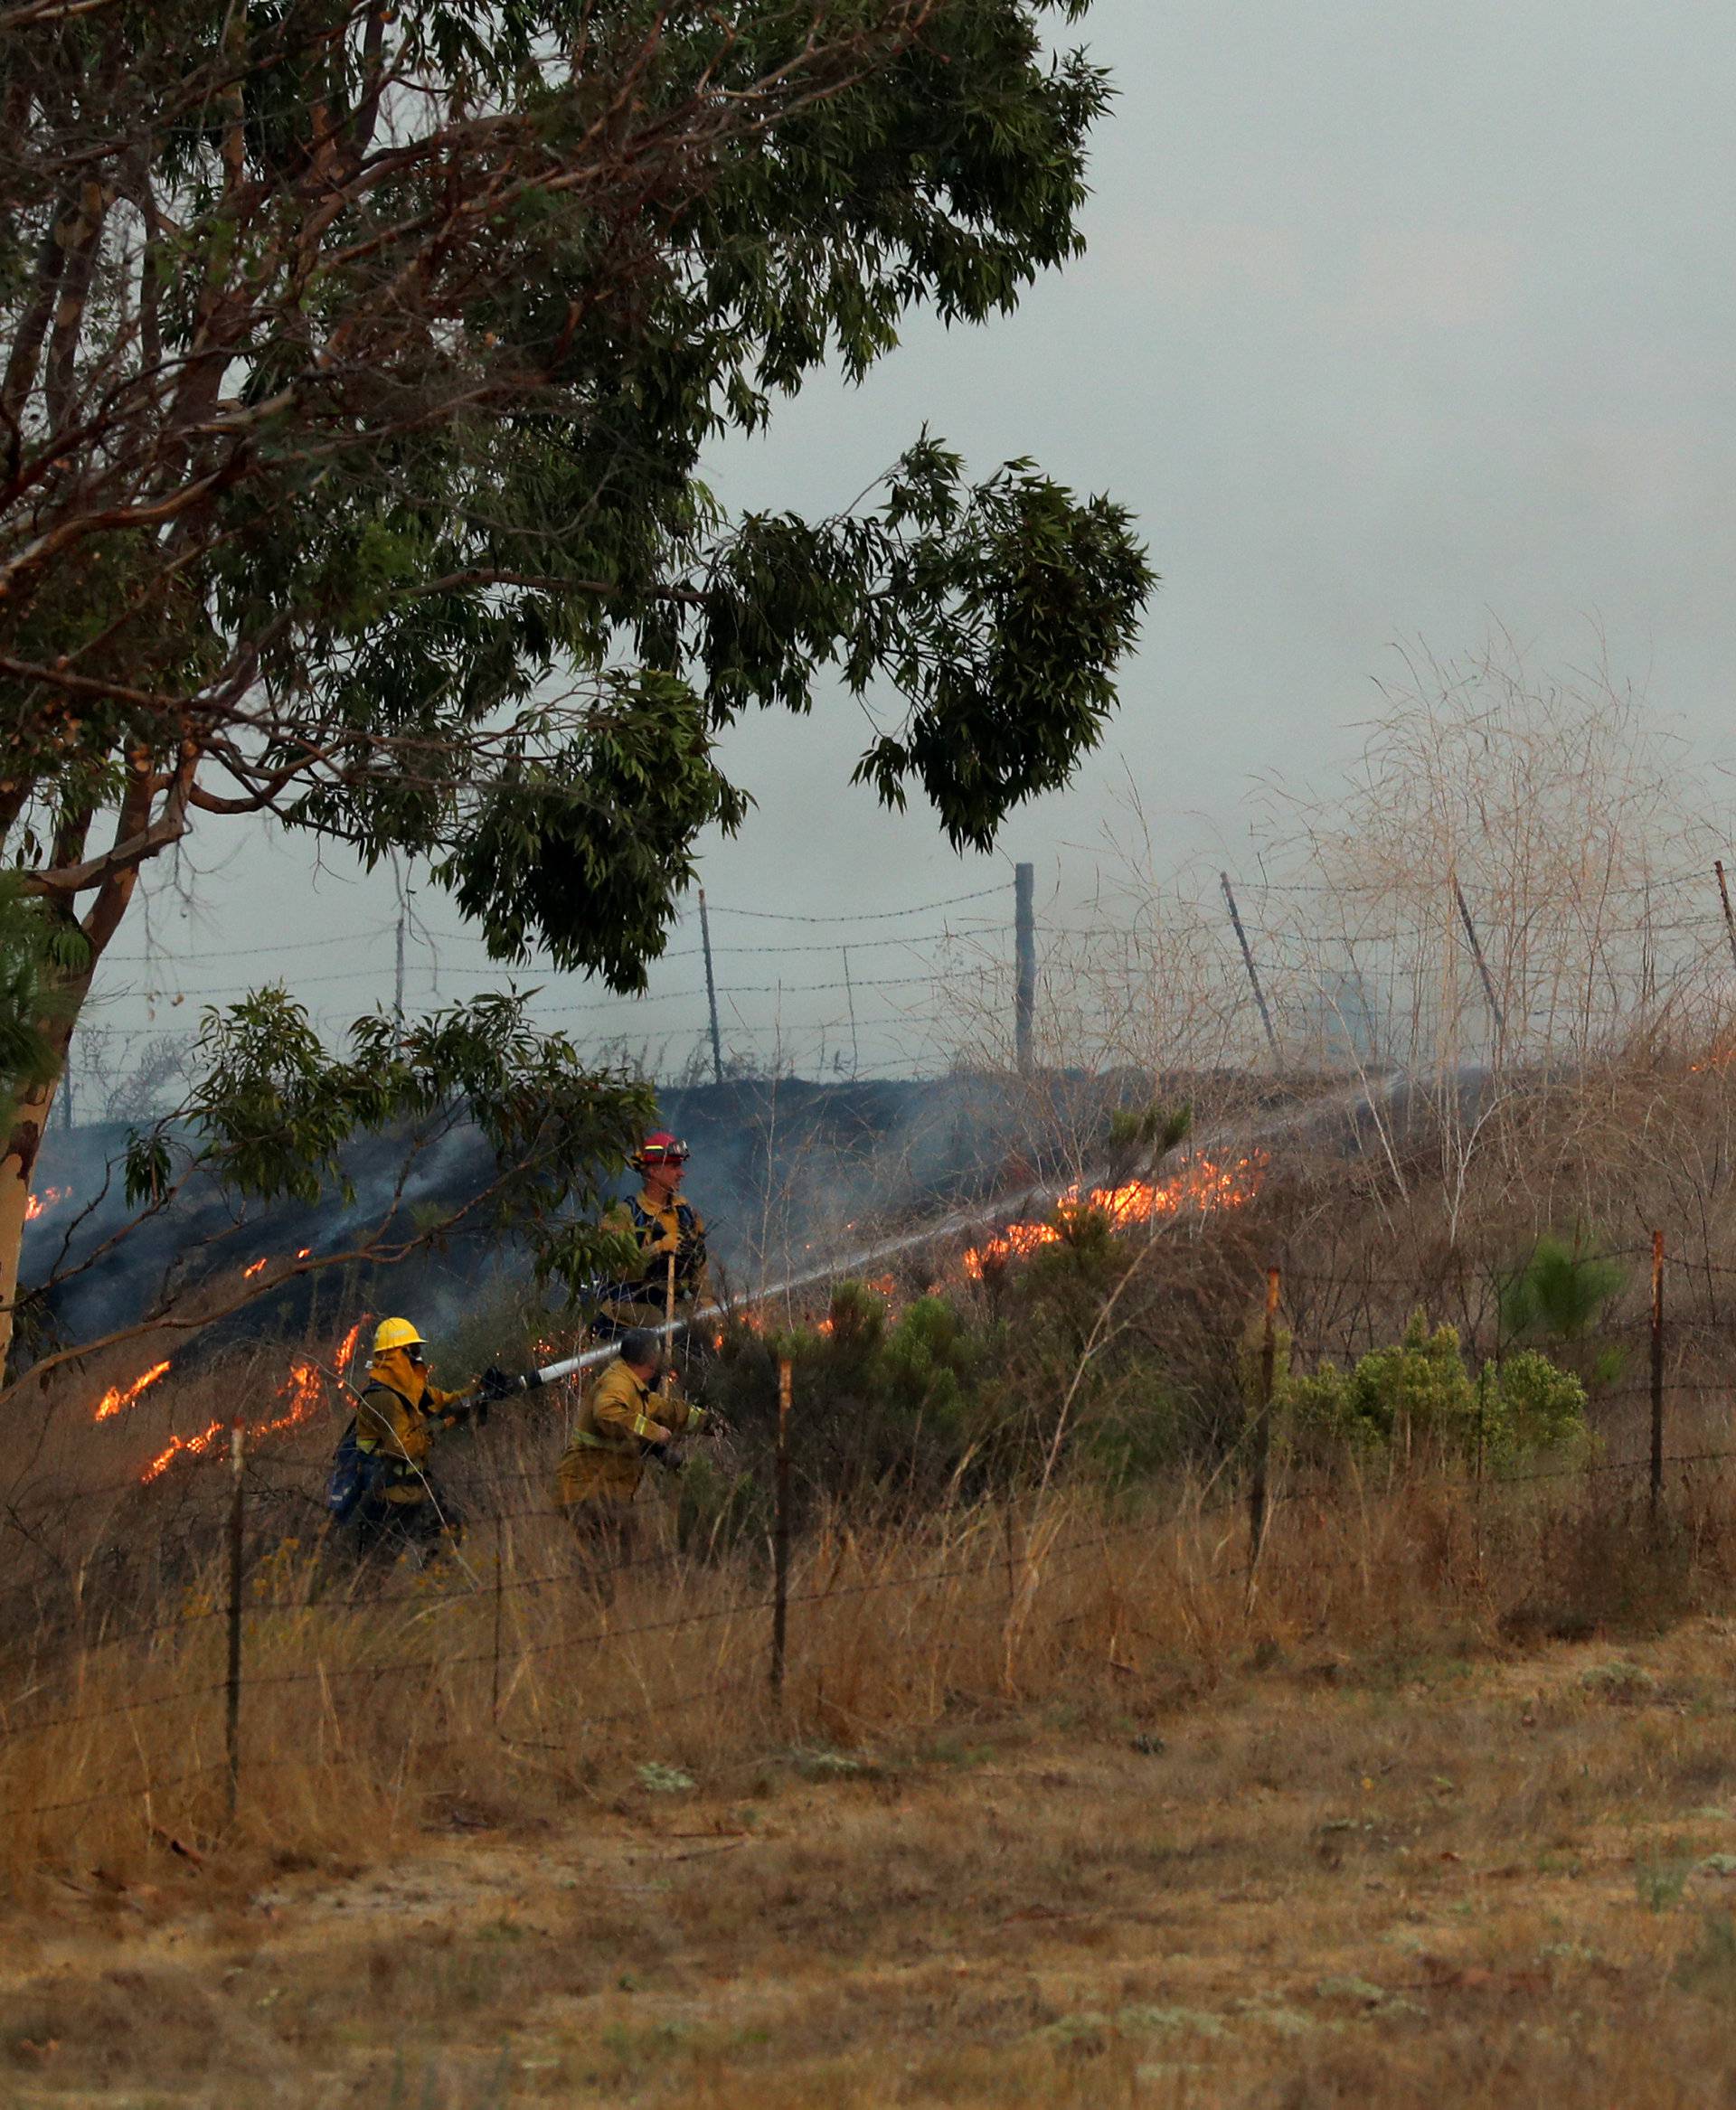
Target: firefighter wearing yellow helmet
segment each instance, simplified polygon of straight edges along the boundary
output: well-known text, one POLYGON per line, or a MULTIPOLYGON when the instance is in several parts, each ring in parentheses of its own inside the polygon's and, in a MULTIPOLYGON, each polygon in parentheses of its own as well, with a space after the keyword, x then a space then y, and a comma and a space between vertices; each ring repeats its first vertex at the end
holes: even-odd
POLYGON ((602 1228, 630 1242, 636 1257, 619 1276, 599 1286, 599 1308, 591 1329, 599 1340, 617 1339, 628 1331, 662 1326, 666 1317, 672 1259, 676 1312, 683 1316, 711 1298, 704 1227, 699 1213, 679 1192, 690 1153, 686 1144, 666 1130, 648 1135, 627 1162, 642 1179, 640 1193, 618 1204, 604 1218, 602 1228))
POLYGON ((336 1521, 354 1524, 361 1544, 395 1549, 433 1543, 444 1534, 458 1537, 461 1525, 456 1510, 428 1471, 429 1454, 438 1436, 467 1419, 508 1382, 491 1369, 476 1385, 461 1391, 445 1391, 430 1381, 424 1339, 412 1323, 400 1316, 382 1320, 375 1333, 366 1383, 359 1396, 354 1423, 339 1446, 327 1500, 336 1521))
POLYGON ((574 1526, 618 1556, 629 1550, 633 1534, 633 1506, 647 1460, 676 1469, 671 1446, 677 1435, 696 1432, 705 1419, 704 1409, 656 1386, 662 1362, 657 1341, 650 1333, 631 1330, 621 1337, 619 1354, 581 1401, 570 1445, 557 1469, 558 1502, 574 1526))

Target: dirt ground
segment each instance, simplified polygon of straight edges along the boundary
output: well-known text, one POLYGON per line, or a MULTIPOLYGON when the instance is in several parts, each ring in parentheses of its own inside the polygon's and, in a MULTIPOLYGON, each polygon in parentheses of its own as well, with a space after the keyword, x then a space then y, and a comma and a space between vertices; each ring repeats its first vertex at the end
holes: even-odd
POLYGON ((1351 1663, 1326 1655, 1249 1664, 1212 1693, 1137 1691, 1089 1719, 1007 1711, 897 1755, 798 1750, 714 1781, 653 1763, 557 1821, 531 1823, 478 1797, 426 1811, 420 1832, 365 1868, 195 1865, 165 1848, 148 1882, 70 1870, 0 1926, 0 2100, 9 2105, 392 2105, 411 2110, 616 2102, 744 2110, 916 2105, 1731 2104, 1736 2094, 1736 1627, 1702 1619, 1654 1642, 1351 1663))

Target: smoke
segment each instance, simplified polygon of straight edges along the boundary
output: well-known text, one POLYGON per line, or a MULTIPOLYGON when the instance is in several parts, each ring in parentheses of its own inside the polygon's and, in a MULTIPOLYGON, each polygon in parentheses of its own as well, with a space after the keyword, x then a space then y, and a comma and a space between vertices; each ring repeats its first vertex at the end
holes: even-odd
MULTIPOLYGON (((826 1086, 786 1079, 669 1090, 661 1115, 693 1147, 686 1192, 703 1214, 719 1280, 747 1292, 859 1248, 876 1229, 898 1229, 941 1210, 1075 1173, 1131 1082, 1051 1078, 1015 1094, 1003 1078, 964 1076, 932 1081, 870 1081, 826 1086)), ((167 1209, 131 1227, 119 1168, 127 1131, 108 1124, 47 1136, 33 1185, 45 1205, 25 1233, 24 1283, 44 1291, 40 1311, 55 1340, 75 1344, 174 1307, 192 1311, 234 1288, 259 1260, 329 1259, 453 1213, 490 1182, 495 1162, 478 1132, 461 1125, 409 1161, 401 1135, 363 1138, 344 1158, 355 1199, 239 1210, 207 1177, 195 1176, 167 1209)), ((359 1309, 411 1309, 428 1330, 444 1330, 528 1269, 524 1251, 481 1226, 389 1268, 363 1264, 297 1276, 211 1328, 203 1346, 245 1338, 295 1338, 359 1309)))
MULTIPOLYGON (((203 1173, 194 1173, 167 1208, 145 1217, 126 1203, 121 1166, 127 1131, 114 1124, 50 1133, 34 1170, 33 1190, 45 1204, 26 1229, 21 1278, 24 1288, 42 1293, 30 1317, 57 1343, 75 1343, 172 1310, 188 1316, 241 1287, 251 1268, 302 1256, 325 1260, 357 1251, 382 1235, 401 1239, 480 1192, 492 1174, 493 1158, 476 1130, 460 1126, 410 1157, 401 1135, 365 1138, 344 1154, 354 1201, 334 1194, 314 1207, 292 1203, 242 1209, 203 1173)), ((482 1273, 487 1243, 481 1229, 455 1234, 445 1252, 418 1256, 399 1270, 362 1265, 301 1275, 259 1295, 242 1313, 212 1326, 213 1340, 298 1335, 340 1300, 365 1299, 384 1275, 399 1288, 429 1296, 452 1294, 442 1277, 482 1273)))
MULTIPOLYGON (((1134 1170, 1109 1165, 1104 1139, 1115 1107, 1146 1101, 1150 1079, 1127 1073, 1094 1079, 1057 1073, 1022 1083, 1000 1075, 826 1085, 785 1079, 666 1091, 661 1116, 693 1148, 685 1191, 705 1219, 718 1286, 732 1297, 850 1267, 882 1248, 916 1253, 955 1238, 960 1256, 994 1220, 1041 1215, 1068 1186, 1134 1170)), ((194 1313, 259 1260, 351 1254, 385 1231, 399 1238, 459 1208, 492 1180, 495 1162, 477 1131, 459 1126, 405 1165, 402 1137, 374 1135, 345 1156, 356 1199, 238 1213, 209 1181, 194 1180, 170 1208, 116 1239, 128 1220, 116 1168, 125 1133, 115 1127, 54 1133, 38 1163, 35 1191, 66 1190, 26 1230, 24 1282, 43 1285, 48 1323, 60 1341, 75 1344, 174 1306, 194 1313)), ((294 1277, 194 1338, 200 1351, 243 1339, 294 1339, 349 1325, 362 1311, 405 1310, 429 1332, 445 1333, 529 1274, 524 1250, 481 1226, 390 1267, 354 1264, 294 1277)), ((1271 1144, 1380 1157, 1416 1125, 1441 1117, 1440 1096, 1392 1075, 1330 1088, 1323 1078, 1275 1099, 1250 1077, 1194 1079, 1195 1091, 1233 1098, 1241 1110, 1194 1135, 1194 1147, 1213 1155, 1271 1144)), ((1488 1080, 1469 1069, 1445 1083, 1460 1121, 1473 1121, 1488 1080)))

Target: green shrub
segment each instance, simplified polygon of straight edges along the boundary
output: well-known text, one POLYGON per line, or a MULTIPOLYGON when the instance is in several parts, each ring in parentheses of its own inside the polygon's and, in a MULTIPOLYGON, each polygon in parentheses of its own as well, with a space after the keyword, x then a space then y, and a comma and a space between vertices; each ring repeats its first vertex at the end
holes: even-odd
POLYGON ((1500 1368, 1495 1393, 1500 1413, 1495 1440, 1501 1450, 1521 1455, 1561 1447, 1586 1437, 1586 1390, 1579 1379, 1536 1351, 1525 1350, 1508 1356, 1500 1368))
POLYGON ((1080 1434, 1080 1450, 1094 1472, 1112 1489, 1130 1488, 1175 1470, 1186 1455, 1190 1423, 1183 1406, 1157 1372, 1146 1366, 1130 1372, 1121 1383, 1105 1389, 1101 1397, 1093 1399, 1080 1434))
POLYGON ((857 1282, 836 1286, 826 1322, 766 1336, 731 1328, 705 1377, 705 1399, 721 1410, 763 1484, 769 1483, 769 1458, 777 1423, 778 1359, 786 1354, 791 1361, 796 1408, 790 1424, 794 1476, 801 1501, 822 1492, 835 1497, 877 1486, 914 1500, 943 1490, 970 1449, 983 1410, 978 1380, 990 1348, 1002 1337, 998 1323, 971 1326, 943 1297, 921 1296, 893 1321, 880 1293, 857 1282))
POLYGON ((1540 1236, 1523 1268, 1506 1280, 1500 1294, 1503 1333, 1513 1342, 1543 1343, 1592 1386, 1611 1384, 1618 1379, 1627 1361, 1619 1345, 1599 1345, 1591 1336, 1608 1305, 1625 1287, 1628 1274, 1620 1263, 1599 1253, 1595 1239, 1583 1247, 1577 1237, 1571 1246, 1554 1234, 1540 1236))
POLYGON ((1504 1285, 1501 1299, 1502 1324, 1510 1339, 1541 1338, 1562 1342, 1579 1341, 1597 1323, 1606 1304, 1620 1292, 1626 1282, 1626 1271, 1618 1262, 1598 1254, 1595 1244, 1583 1250, 1550 1233, 1539 1238, 1524 1267, 1504 1285))
POLYGON ((879 1373, 893 1402, 907 1411, 934 1418, 939 1427, 957 1434, 973 1390, 972 1382, 978 1357, 977 1348, 952 1306, 943 1297, 925 1296, 913 1303, 900 1319, 881 1352, 879 1373))
POLYGON ((1347 1371, 1330 1362, 1307 1376, 1281 1371, 1276 1400, 1287 1415, 1293 1439, 1305 1453, 1319 1454, 1345 1446, 1364 1450, 1417 1447, 1471 1455, 1479 1451, 1493 1463, 1563 1447, 1586 1437, 1585 1390, 1579 1379, 1534 1350, 1520 1351, 1500 1366, 1486 1365, 1475 1377, 1467 1368, 1457 1330, 1445 1323, 1429 1332, 1425 1315, 1417 1312, 1396 1345, 1365 1354, 1347 1371))

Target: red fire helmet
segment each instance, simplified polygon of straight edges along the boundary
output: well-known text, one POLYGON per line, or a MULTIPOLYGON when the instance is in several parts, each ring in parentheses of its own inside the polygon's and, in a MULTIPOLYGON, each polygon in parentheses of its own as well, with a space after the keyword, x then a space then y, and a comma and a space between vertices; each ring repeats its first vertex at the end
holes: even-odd
POLYGON ((647 1135, 628 1161, 633 1169, 642 1172, 651 1167, 685 1163, 691 1154, 686 1144, 667 1131, 656 1131, 647 1135))

